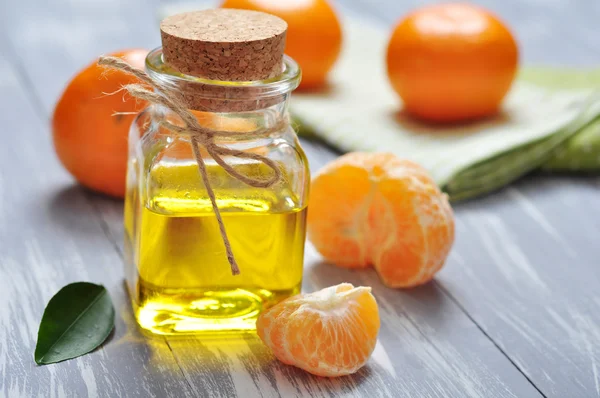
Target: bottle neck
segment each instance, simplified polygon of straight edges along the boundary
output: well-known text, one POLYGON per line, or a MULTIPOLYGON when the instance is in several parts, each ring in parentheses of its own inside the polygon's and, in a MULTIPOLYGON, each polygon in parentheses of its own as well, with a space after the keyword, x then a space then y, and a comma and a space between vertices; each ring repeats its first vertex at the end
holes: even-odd
POLYGON ((285 109, 289 95, 299 85, 301 74, 298 66, 290 57, 284 57, 283 68, 281 75, 270 79, 255 81, 217 81, 195 76, 185 75, 175 70, 169 65, 164 63, 162 48, 150 52, 146 59, 146 71, 150 78, 160 86, 166 92, 176 93, 180 102, 189 109, 204 111, 221 114, 240 114, 250 112, 265 113, 264 111, 279 107, 283 104, 285 109))

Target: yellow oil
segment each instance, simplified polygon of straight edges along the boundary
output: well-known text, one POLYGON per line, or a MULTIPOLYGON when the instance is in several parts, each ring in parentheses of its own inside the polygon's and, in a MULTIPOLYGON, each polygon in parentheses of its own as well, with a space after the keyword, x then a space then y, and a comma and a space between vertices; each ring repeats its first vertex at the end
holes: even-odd
POLYGON ((149 180, 157 182, 147 198, 140 200, 137 188, 129 189, 125 206, 126 249, 129 257, 129 284, 136 318, 141 327, 150 332, 160 334, 183 334, 236 332, 254 330, 257 316, 264 309, 300 291, 302 279, 306 208, 297 203, 301 201, 285 190, 258 189, 237 185, 217 167, 209 167, 209 173, 214 177, 218 204, 241 274, 232 276, 216 219, 204 189, 199 186, 196 164, 189 164, 155 167, 149 180))

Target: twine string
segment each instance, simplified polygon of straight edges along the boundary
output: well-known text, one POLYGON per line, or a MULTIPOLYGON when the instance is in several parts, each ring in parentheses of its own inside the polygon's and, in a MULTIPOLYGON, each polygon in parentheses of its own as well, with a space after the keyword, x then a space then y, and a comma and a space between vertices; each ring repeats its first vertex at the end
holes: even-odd
POLYGON ((192 151, 218 223, 220 233, 225 247, 227 259, 231 268, 232 275, 237 275, 241 272, 234 256, 222 217, 218 207, 214 191, 210 183, 206 165, 199 148, 201 144, 215 162, 234 178, 250 186, 258 188, 268 188, 280 181, 282 177, 280 169, 274 161, 262 155, 220 146, 214 142, 215 137, 239 137, 263 135, 280 130, 283 126, 283 121, 273 127, 260 129, 247 133, 240 133, 232 131, 214 130, 201 125, 198 120, 177 97, 170 89, 155 81, 142 70, 136 68, 119 58, 107 56, 99 58, 98 64, 111 69, 120 70, 134 76, 151 88, 150 89, 141 84, 128 84, 123 87, 133 97, 144 100, 152 104, 163 106, 176 114, 183 122, 183 126, 177 126, 164 120, 159 121, 159 125, 176 134, 190 134, 192 151), (237 158, 251 159, 261 163, 270 168, 273 172, 271 177, 267 179, 254 178, 240 173, 223 160, 223 156, 229 156, 237 158))

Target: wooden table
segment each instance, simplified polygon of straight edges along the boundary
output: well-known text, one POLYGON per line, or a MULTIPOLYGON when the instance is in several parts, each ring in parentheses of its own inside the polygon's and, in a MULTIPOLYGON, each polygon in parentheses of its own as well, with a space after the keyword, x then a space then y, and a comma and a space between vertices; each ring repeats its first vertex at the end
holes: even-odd
MULTIPOLYGON (((75 184, 59 164, 52 148, 48 123, 55 101, 71 75, 99 54, 126 47, 156 47, 159 43, 156 13, 159 0, 15 1, 2 0, 0 7, 0 119, 3 140, 0 155, 0 397, 67 396, 213 397, 298 396, 434 397, 600 397, 600 249, 600 209, 598 177, 533 176, 494 195, 456 206, 457 242, 446 266, 432 283, 413 290, 394 290, 383 287, 373 272, 351 272, 329 266, 308 248, 304 289, 313 290, 343 281, 371 285, 380 304, 382 323, 379 344, 369 364, 354 376, 332 380, 317 378, 275 361, 256 337, 248 336, 221 341, 209 340, 144 339, 136 329, 123 284, 122 259, 122 203, 87 192, 75 184), (63 284, 82 280, 105 284, 117 308, 116 330, 108 343, 88 356, 54 365, 38 367, 32 359, 39 321, 46 303, 63 284)), ((512 25, 522 44, 524 62, 566 65, 598 65, 600 51, 599 0, 489 0, 480 2, 493 9, 512 25)), ((387 26, 421 1, 339 0, 341 10, 373 16, 387 26)), ((322 146, 305 144, 314 171, 335 154, 322 146)))

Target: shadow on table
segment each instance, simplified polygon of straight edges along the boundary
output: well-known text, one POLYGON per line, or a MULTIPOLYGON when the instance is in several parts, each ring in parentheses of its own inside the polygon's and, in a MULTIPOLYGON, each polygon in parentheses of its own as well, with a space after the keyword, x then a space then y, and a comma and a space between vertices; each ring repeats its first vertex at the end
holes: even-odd
POLYGON ((215 337, 211 338, 198 337, 167 339, 170 348, 184 372, 195 376, 192 382, 199 391, 208 386, 218 386, 222 396, 257 396, 259 391, 268 395, 267 391, 271 389, 274 395, 278 392, 283 396, 340 396, 351 392, 361 396, 368 392, 368 385, 375 383, 371 376, 376 372, 370 369, 378 364, 368 364, 353 375, 336 378, 330 378, 315 376, 299 368, 285 364, 276 359, 255 333, 246 333, 242 334, 228 334, 219 338, 215 337), (254 382, 246 384, 247 390, 242 392, 248 395, 243 395, 234 381, 245 380, 254 382))
POLYGON ((464 122, 442 123, 421 120, 409 115, 405 110, 401 109, 392 113, 391 116, 402 130, 407 133, 410 132, 416 136, 423 135, 432 135, 438 140, 463 138, 479 133, 482 129, 499 128, 511 121, 511 115, 505 111, 501 111, 493 115, 477 119, 464 122))
POLYGON ((599 173, 554 172, 540 171, 535 171, 503 187, 489 193, 469 199, 451 203, 455 213, 459 214, 463 211, 488 210, 515 206, 515 191, 525 196, 531 201, 538 203, 574 200, 596 197, 600 185, 598 181, 599 173))
POLYGON ((66 229, 78 232, 99 234, 101 231, 96 228, 85 228, 90 219, 100 217, 100 212, 105 213, 110 212, 121 215, 123 207, 123 201, 119 199, 114 198, 91 191, 77 184, 63 187, 52 194, 48 202, 48 206, 52 220, 66 229))
POLYGON ((308 266, 305 275, 305 291, 317 290, 344 282, 349 282, 356 286, 370 286, 377 299, 390 305, 392 310, 400 314, 408 312, 417 313, 433 321, 437 317, 443 318, 443 310, 447 304, 447 298, 435 283, 428 283, 424 285, 412 288, 396 289, 385 286, 381 281, 375 270, 371 268, 354 270, 335 266, 324 262, 319 262, 308 266))

